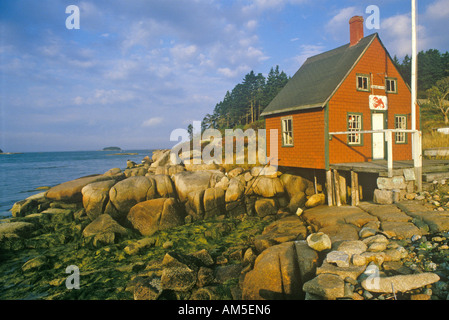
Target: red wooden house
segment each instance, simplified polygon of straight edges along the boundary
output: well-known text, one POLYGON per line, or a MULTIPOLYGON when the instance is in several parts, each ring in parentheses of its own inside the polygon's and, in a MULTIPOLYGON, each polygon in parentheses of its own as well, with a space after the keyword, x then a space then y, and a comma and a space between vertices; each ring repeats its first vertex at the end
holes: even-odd
MULTIPOLYGON (((388 151, 384 133, 358 133, 362 131, 392 129, 411 129, 411 91, 393 63, 392 59, 377 33, 364 37, 363 24, 363 17, 357 16, 350 19, 350 43, 330 51, 308 58, 296 73, 262 113, 265 118, 268 136, 271 129, 278 129, 278 166, 288 167, 329 170, 333 164, 364 163, 387 159, 388 151), (347 132, 336 136, 336 132, 347 132)), ((395 132, 392 137, 393 142, 392 155, 395 161, 412 159, 411 132, 395 132)), ((419 130, 419 107, 416 105, 416 129, 419 130)), ((266 150, 271 150, 269 144, 266 150)))
MULTIPOLYGON (((363 17, 355 16, 350 21, 350 43, 330 51, 309 58, 262 113, 265 118, 267 133, 272 129, 278 129, 278 166, 329 170, 331 164, 366 162, 387 158, 387 146, 384 133, 357 133, 360 131, 386 129, 411 129, 411 91, 393 63, 392 59, 377 33, 364 37, 363 26, 363 17), (332 135, 333 132, 351 132, 351 134, 332 135)), ((411 133, 393 133, 393 157, 395 161, 412 159, 411 133)), ((416 105, 416 127, 419 131, 419 109, 416 105)))

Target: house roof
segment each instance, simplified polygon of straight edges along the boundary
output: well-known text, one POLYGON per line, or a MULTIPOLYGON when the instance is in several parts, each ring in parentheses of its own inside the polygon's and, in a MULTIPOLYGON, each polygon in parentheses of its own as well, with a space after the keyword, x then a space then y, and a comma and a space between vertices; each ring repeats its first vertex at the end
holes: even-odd
POLYGON ((309 58, 305 62, 301 67, 280 92, 264 110, 261 115, 264 116, 293 111, 322 107, 326 104, 371 44, 379 34, 375 33, 361 39, 359 43, 351 47, 347 44, 338 48, 325 52, 309 58))

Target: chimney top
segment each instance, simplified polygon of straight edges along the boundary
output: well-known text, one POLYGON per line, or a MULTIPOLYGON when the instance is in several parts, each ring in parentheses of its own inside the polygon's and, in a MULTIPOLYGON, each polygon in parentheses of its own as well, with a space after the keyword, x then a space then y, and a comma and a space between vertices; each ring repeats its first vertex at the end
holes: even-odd
POLYGON ((357 44, 364 36, 364 18, 361 16, 354 16, 349 20, 350 30, 350 46, 353 46, 357 44))

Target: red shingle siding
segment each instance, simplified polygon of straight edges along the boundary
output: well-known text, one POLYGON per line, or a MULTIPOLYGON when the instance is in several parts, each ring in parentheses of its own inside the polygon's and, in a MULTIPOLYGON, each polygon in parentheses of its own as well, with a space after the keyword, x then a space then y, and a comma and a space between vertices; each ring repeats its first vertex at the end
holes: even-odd
MULTIPOLYGON (((393 64, 391 60, 378 39, 376 38, 358 63, 340 87, 329 103, 329 132, 343 131, 347 131, 347 112, 363 113, 363 130, 372 130, 371 117, 371 111, 369 108, 369 96, 372 92, 367 92, 357 91, 356 86, 356 74, 373 74, 371 85, 385 86, 385 76, 397 79, 397 94, 386 94, 384 90, 374 89, 372 93, 376 95, 388 95, 387 127, 391 129, 394 129, 394 119, 395 115, 407 115, 407 129, 411 129, 411 112, 410 108, 411 100, 411 95, 408 88, 393 64)), ((372 134, 364 134, 363 146, 348 146, 347 141, 347 136, 340 135, 333 137, 329 144, 330 158, 330 163, 359 162, 368 161, 372 159, 372 134)), ((411 138, 409 133, 408 144, 394 144, 393 149, 393 160, 406 160, 411 159, 411 138)), ((417 127, 419 127, 419 119, 417 119, 417 127)))
POLYGON ((279 166, 299 167, 308 168, 316 168, 325 169, 324 152, 324 110, 320 109, 314 109, 306 112, 286 113, 281 116, 266 117, 267 139, 267 149, 269 154, 270 146, 269 140, 270 129, 274 129, 278 130, 278 152, 279 166), (293 132, 293 147, 286 147, 282 146, 282 137, 281 118, 292 116, 293 132))
MULTIPOLYGON (((369 107, 369 94, 388 95, 387 128, 394 129, 394 115, 407 115, 407 129, 411 129, 411 92, 396 69, 380 41, 376 38, 357 64, 336 92, 329 102, 329 132, 347 131, 347 112, 363 113, 363 130, 371 130, 371 111, 369 107), (386 94, 384 90, 375 89, 371 92, 364 92, 356 90, 356 77, 357 73, 373 75, 372 85, 385 86, 385 77, 397 78, 397 94, 386 94)), ((267 141, 267 149, 270 153, 269 132, 270 128, 278 130, 278 157, 280 166, 300 167, 307 168, 325 169, 325 145, 324 141, 325 127, 325 111, 321 109, 307 110, 266 117, 267 141), (292 115, 293 123, 294 147, 282 147, 282 139, 281 118, 292 115)), ((363 162, 372 160, 372 134, 364 134, 362 146, 348 146, 346 135, 334 136, 329 143, 329 163, 363 162)), ((407 144, 393 144, 393 160, 407 160, 412 159, 411 150, 411 135, 408 134, 407 144)), ((417 126, 419 130, 419 111, 417 107, 417 126)))

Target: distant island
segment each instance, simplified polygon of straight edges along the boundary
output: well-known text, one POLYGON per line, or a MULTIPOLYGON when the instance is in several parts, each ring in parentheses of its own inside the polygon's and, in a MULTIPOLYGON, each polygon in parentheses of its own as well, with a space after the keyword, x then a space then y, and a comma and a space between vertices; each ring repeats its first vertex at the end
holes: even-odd
POLYGON ((122 151, 122 149, 118 147, 107 147, 103 148, 103 151, 122 151))
POLYGON ((10 155, 19 154, 23 154, 21 153, 17 153, 5 152, 4 153, 2 149, 0 149, 0 154, 3 155, 10 155))

